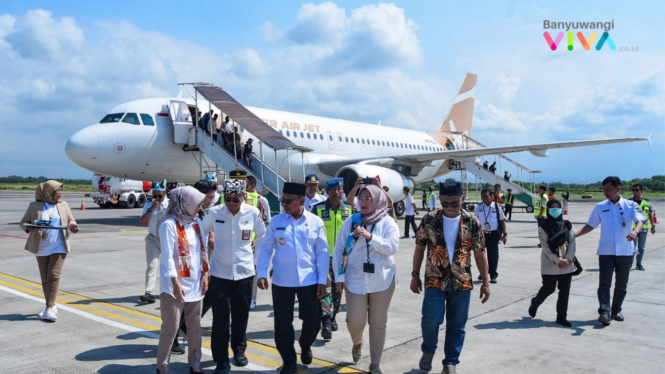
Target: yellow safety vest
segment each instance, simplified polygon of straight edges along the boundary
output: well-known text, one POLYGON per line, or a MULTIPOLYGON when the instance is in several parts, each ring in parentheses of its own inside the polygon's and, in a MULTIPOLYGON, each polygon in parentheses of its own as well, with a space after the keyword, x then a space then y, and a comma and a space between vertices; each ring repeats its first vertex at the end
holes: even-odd
POLYGON ((326 201, 316 204, 313 208, 317 216, 323 220, 326 231, 330 257, 332 257, 334 251, 336 239, 340 229, 345 220, 353 214, 353 210, 351 206, 341 201, 339 209, 333 209, 328 203, 328 199, 326 201))
POLYGON ((508 205, 513 205, 514 199, 514 195, 512 194, 508 195, 506 195, 506 199, 505 204, 508 205))
MULTIPOLYGON (((650 216, 650 203, 647 199, 643 198, 642 199, 639 205, 643 212, 646 218, 646 222, 643 224, 642 229, 645 230, 649 230, 651 225, 649 220, 650 216)), ((632 229, 633 228, 634 229, 636 225, 633 221, 632 229)), ((632 197, 631 199, 629 200, 634 201, 632 197)))
POLYGON ((534 208, 534 215, 535 217, 539 217, 541 212, 541 203, 542 199, 545 199, 547 201, 548 197, 544 194, 542 194, 537 197, 534 208))

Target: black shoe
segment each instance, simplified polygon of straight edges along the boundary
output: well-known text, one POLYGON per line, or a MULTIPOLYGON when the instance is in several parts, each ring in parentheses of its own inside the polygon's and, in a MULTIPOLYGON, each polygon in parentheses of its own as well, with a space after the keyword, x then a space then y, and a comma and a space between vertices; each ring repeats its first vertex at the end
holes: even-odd
POLYGON ((409 236, 407 235, 400 237, 400 239, 409 238, 409 236))
POLYGON ((537 245, 538 248, 542 248, 542 245, 540 244, 537 245))
POLYGON ((228 362, 222 364, 218 363, 214 371, 214 374, 228 374, 230 371, 230 366, 228 362))
POLYGON ((302 364, 307 365, 312 364, 313 354, 310 347, 305 348, 301 347, 301 360, 302 364))
POLYGON ((171 348, 170 352, 172 353, 170 354, 180 355, 185 353, 185 350, 180 344, 174 343, 171 348))
POLYGON ((192 374, 204 374, 204 372, 202 371, 194 371, 194 370, 191 366, 189 369, 189 373, 192 374))
POLYGON ((235 366, 244 367, 242 366, 247 366, 249 362, 244 353, 243 351, 243 353, 239 353, 235 354, 234 355, 235 366))
POLYGON ((323 317, 323 318, 321 330, 321 334, 322 338, 328 340, 332 338, 331 322, 330 317, 327 316, 323 317))
POLYGON ((528 309, 528 315, 529 313, 530 317, 535 318, 537 311, 538 307, 534 304, 535 298, 533 298, 532 297, 530 306, 528 309))
POLYGON ((140 300, 143 302, 150 303, 155 303, 155 297, 150 293, 145 293, 145 294, 140 296, 140 300))
POLYGON ((572 327, 572 324, 568 321, 565 319, 558 319, 557 318, 556 323, 565 327, 572 327))
POLYGON ((482 280, 482 276, 480 274, 477 278, 477 280, 482 280))
POLYGON ((415 235, 410 238, 416 238, 418 236, 415 235))
POLYGON ((496 284, 497 282, 496 276, 495 278, 491 278, 490 281, 490 283, 496 284))
POLYGON ((611 322, 610 321, 610 317, 608 313, 604 313, 599 316, 598 321, 602 324, 606 326, 609 326, 611 322))
POLYGON ((338 331, 338 325, 334 316, 331 320, 331 331, 338 331))
POLYGON ((645 269, 641 264, 637 264, 636 266, 636 270, 645 271, 645 269))
POLYGON ((297 365, 295 364, 291 364, 293 365, 284 365, 280 371, 280 374, 294 374, 298 372, 297 365))
POLYGON ((612 313, 612 319, 613 319, 620 322, 624 321, 624 316, 620 313, 622 312, 612 313))

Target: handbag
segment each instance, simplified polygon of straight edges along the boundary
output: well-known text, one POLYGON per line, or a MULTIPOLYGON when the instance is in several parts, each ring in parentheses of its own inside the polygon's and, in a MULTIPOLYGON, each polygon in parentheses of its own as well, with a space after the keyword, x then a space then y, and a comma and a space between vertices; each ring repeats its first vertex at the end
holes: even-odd
POLYGON ((583 272, 583 268, 581 265, 581 264, 577 258, 578 257, 574 257, 573 260, 574 265, 575 269, 573 273, 572 272, 572 276, 576 276, 582 273, 583 272))

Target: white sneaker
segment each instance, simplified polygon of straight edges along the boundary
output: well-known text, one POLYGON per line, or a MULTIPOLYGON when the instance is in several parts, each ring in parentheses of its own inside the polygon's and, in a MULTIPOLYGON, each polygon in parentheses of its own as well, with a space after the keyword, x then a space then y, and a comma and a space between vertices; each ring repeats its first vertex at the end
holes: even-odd
POLYGON ((255 309, 256 305, 256 301, 254 300, 252 300, 250 306, 249 310, 250 309, 251 310, 255 309))
POLYGON ((54 312, 52 308, 46 308, 45 310, 40 317, 41 318, 44 320, 50 321, 53 322, 57 321, 57 316, 54 312))
MULTIPOLYGON (((53 313, 57 315, 58 313, 57 305, 54 305, 51 309, 53 313)), ((45 308, 45 310, 37 314, 40 319, 44 314, 46 310, 45 308)))

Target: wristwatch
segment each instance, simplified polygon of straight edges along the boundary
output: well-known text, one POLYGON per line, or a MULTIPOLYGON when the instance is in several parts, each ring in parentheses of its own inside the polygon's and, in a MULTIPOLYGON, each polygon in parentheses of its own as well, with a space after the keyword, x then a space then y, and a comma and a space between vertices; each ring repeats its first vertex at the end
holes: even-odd
POLYGON ((418 271, 412 271, 411 274, 413 277, 419 277, 419 275, 420 275, 418 271))

